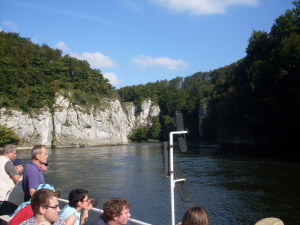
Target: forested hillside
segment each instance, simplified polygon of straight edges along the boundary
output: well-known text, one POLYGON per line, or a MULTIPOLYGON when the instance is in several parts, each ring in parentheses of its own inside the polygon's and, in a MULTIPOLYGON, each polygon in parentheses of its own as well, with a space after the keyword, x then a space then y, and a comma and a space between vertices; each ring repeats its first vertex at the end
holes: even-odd
POLYGON ((6 107, 10 108, 21 109, 26 112, 30 112, 35 109, 39 109, 46 106, 51 108, 53 104, 55 93, 59 93, 70 99, 73 103, 83 105, 97 105, 102 96, 112 96, 116 94, 114 89, 103 76, 99 70, 91 69, 89 65, 86 61, 79 60, 68 55, 63 56, 61 51, 56 49, 52 49, 46 45, 39 46, 33 43, 27 38, 21 38, 17 33, 10 33, 0 32, 0 102, 0 107, 6 107))
POLYGON ((119 89, 119 94, 124 101, 139 101, 144 98, 150 97, 157 100, 162 110, 162 124, 165 131, 174 124, 174 110, 181 110, 184 114, 186 125, 192 137, 199 134, 197 139, 218 141, 224 143, 267 144, 274 145, 281 144, 285 145, 297 142, 299 125, 300 103, 300 1, 294 1, 295 8, 287 11, 276 19, 270 32, 260 31, 253 31, 246 50, 246 57, 231 65, 204 73, 200 72, 184 78, 178 78, 168 81, 164 80, 137 86, 126 87, 119 89), (198 131, 199 123, 202 129, 198 131))
POLYGON ((284 144, 297 142, 300 119, 300 21, 300 1, 295 1, 293 9, 287 11, 275 20, 270 32, 260 31, 254 31, 249 40, 245 58, 225 67, 206 72, 199 72, 186 77, 180 77, 170 80, 162 80, 144 85, 130 86, 115 90, 103 76, 99 70, 91 69, 88 63, 69 56, 64 56, 60 50, 54 50, 45 45, 40 46, 32 43, 29 39, 20 37, 15 33, 0 32, 0 107, 21 109, 26 112, 46 107, 52 108, 55 94, 59 93, 69 99, 72 103, 87 106, 99 106, 102 97, 116 97, 125 102, 132 101, 140 105, 142 100, 150 98, 159 104, 161 111, 160 121, 153 121, 155 129, 143 128, 134 131, 133 139, 143 140, 149 138, 152 132, 162 140, 166 140, 169 131, 174 129, 175 125, 174 115, 176 110, 181 110, 184 115, 185 125, 189 131, 189 138, 198 140, 215 141, 222 143, 267 144, 284 144), (162 132, 158 134, 161 128, 162 132))

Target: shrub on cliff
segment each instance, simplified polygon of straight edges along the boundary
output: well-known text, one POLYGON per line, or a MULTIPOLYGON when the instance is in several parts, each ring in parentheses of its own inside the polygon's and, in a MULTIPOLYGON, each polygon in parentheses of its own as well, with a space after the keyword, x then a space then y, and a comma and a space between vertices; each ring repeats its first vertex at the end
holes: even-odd
POLYGON ((4 145, 13 143, 15 144, 19 143, 20 140, 18 136, 10 129, 4 126, 0 125, 0 146, 3 147, 4 145))

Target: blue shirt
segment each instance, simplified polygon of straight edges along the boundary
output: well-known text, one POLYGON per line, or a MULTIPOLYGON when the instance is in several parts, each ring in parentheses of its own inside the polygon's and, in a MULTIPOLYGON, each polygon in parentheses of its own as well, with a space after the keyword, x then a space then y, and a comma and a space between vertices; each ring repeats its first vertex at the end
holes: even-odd
POLYGON ((60 215, 60 216, 66 220, 69 217, 73 215, 77 216, 76 217, 76 221, 74 225, 80 225, 80 222, 81 212, 77 212, 77 210, 76 209, 72 207, 68 204, 61 210, 60 215))
POLYGON ((33 162, 27 163, 24 171, 22 183, 22 187, 24 192, 24 198, 25 200, 29 200, 31 197, 29 191, 29 189, 36 189, 39 184, 45 184, 45 181, 42 170, 36 163, 33 162))

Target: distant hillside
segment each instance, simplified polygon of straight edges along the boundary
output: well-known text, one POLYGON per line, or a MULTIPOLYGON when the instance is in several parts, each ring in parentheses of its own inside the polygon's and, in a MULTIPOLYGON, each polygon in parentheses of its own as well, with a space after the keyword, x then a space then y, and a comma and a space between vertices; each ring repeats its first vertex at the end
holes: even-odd
MULTIPOLYGON (((294 1, 295 8, 287 11, 276 19, 270 32, 260 31, 254 31, 249 40, 246 57, 231 65, 205 73, 199 72, 184 78, 176 78, 169 81, 164 80, 137 86, 125 87, 118 90, 122 101, 139 101, 146 97, 156 99, 162 111, 161 122, 165 131, 174 126, 174 111, 179 109, 183 112, 187 128, 191 131, 189 136, 202 140, 208 140, 217 141, 222 144, 238 144, 251 145, 264 144, 272 146, 285 146, 298 142, 298 130, 300 126, 300 20, 300 1, 294 1)), ((167 138, 166 131, 163 138, 167 138)), ((285 151, 290 149, 284 147, 285 151)))
MULTIPOLYGON (((91 69, 88 63, 69 56, 63 56, 61 51, 52 49, 45 45, 40 46, 14 33, 0 32, 0 107, 21 109, 26 112, 48 106, 51 110, 56 92, 68 99, 73 104, 86 106, 100 106, 102 97, 111 97, 118 98, 124 102, 131 101, 137 104, 136 114, 141 111, 141 103, 147 98, 158 104, 161 111, 159 121, 154 121, 157 127, 156 131, 161 129, 160 140, 167 140, 169 131, 175 129, 174 112, 180 109, 183 113, 186 127, 189 131, 189 140, 217 141, 222 144, 266 145, 281 146, 298 142, 298 130, 300 126, 300 16, 300 1, 295 1, 293 9, 288 10, 275 20, 270 32, 260 31, 253 31, 246 50, 246 57, 225 67, 206 72, 198 72, 190 76, 148 83, 144 85, 130 86, 115 90, 103 76, 99 70, 91 69)), ((135 133, 140 137, 147 138, 142 128, 135 133)))
POLYGON ((0 99, 0 107, 6 107, 20 109, 26 112, 36 109, 43 108, 44 106, 51 107, 54 102, 55 93, 59 93, 71 100, 71 102, 81 105, 86 105, 97 104, 100 97, 107 97, 116 96, 114 89, 104 77, 99 70, 91 69, 89 65, 86 61, 79 60, 68 55, 63 56, 61 51, 56 49, 52 49, 46 45, 39 46, 33 43, 27 38, 21 38, 17 33, 6 33, 2 31, 0 34, 0 99))

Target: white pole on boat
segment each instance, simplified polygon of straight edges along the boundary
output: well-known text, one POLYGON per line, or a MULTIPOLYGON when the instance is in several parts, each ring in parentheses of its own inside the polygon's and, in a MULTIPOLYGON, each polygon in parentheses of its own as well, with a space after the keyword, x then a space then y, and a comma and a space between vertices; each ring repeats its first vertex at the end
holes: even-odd
POLYGON ((169 145, 170 143, 169 151, 170 175, 170 187, 171 211, 171 215, 172 221, 171 225, 175 225, 175 204, 174 195, 175 183, 179 181, 182 181, 182 179, 180 180, 174 180, 174 174, 173 157, 173 135, 178 134, 185 134, 188 132, 186 131, 173 131, 175 132, 170 132, 169 137, 169 145))

